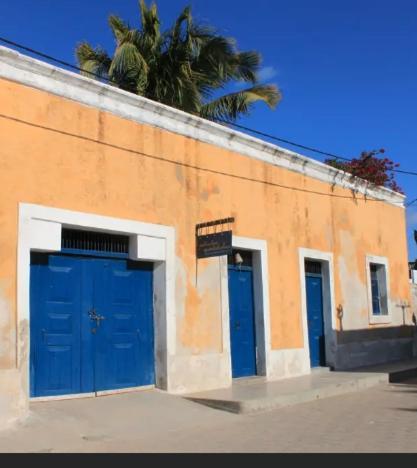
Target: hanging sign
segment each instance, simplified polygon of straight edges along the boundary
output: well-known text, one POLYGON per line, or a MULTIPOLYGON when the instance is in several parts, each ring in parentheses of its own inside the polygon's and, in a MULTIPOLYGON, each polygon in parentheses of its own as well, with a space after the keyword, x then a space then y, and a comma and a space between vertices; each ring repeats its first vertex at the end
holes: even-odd
POLYGON ((234 218, 225 218, 196 225, 196 254, 197 258, 205 258, 232 254, 232 231, 230 225, 234 222, 234 218))

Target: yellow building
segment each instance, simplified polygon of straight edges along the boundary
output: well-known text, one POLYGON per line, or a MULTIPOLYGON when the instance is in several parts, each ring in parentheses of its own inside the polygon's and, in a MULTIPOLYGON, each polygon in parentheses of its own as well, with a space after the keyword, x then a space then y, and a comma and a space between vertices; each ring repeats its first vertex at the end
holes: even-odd
POLYGON ((384 188, 375 188, 329 166, 230 129, 60 69, 0 47, 0 181, 2 192, 0 211, 0 421, 6 423, 25 413, 30 398, 52 398, 80 394, 88 395, 154 385, 174 394, 229 386, 234 378, 261 374, 272 380, 307 374, 316 366, 344 369, 413 356, 413 338, 410 313, 397 306, 402 301, 410 302, 404 205, 404 196, 384 188), (196 259, 196 224, 234 217, 232 224, 207 227, 206 231, 232 228, 232 254, 196 259))

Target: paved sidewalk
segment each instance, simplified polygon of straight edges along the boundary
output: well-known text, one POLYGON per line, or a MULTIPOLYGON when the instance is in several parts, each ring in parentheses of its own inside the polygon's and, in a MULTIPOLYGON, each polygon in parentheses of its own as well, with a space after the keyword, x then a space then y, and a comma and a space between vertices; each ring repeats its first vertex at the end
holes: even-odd
POLYGON ((256 414, 239 415, 217 410, 157 391, 151 391, 86 399, 32 404, 32 414, 28 421, 17 430, 0 433, 0 451, 5 452, 417 452, 417 379, 398 384, 383 384, 362 391, 256 414))

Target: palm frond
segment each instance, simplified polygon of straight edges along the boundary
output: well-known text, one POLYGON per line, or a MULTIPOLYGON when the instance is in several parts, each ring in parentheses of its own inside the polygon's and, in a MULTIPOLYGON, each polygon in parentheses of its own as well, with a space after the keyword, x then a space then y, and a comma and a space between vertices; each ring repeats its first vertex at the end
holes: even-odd
POLYGON ((107 77, 109 69, 111 65, 111 59, 105 50, 99 47, 94 48, 86 42, 81 42, 76 49, 76 56, 79 66, 82 70, 81 74, 91 77, 93 75, 97 75, 104 78, 107 77))
POLYGON ((178 45, 181 39, 181 35, 183 23, 186 22, 187 26, 188 26, 187 31, 188 32, 189 27, 191 23, 191 10, 188 5, 182 12, 176 21, 170 33, 171 40, 170 43, 170 48, 175 49, 178 45))
POLYGON ((236 65, 235 44, 232 39, 220 36, 215 36, 203 42, 198 57, 193 61, 192 66, 193 69, 201 78, 200 86, 209 86, 214 89, 221 88, 236 75, 236 65))
POLYGON ((147 7, 144 0, 140 0, 139 4, 141 13, 141 20, 142 32, 143 36, 151 42, 154 43, 158 41, 161 35, 160 30, 160 20, 158 14, 156 3, 152 3, 150 8, 147 7))
POLYGON ((119 17, 115 15, 110 15, 108 21, 113 34, 115 38, 117 46, 118 44, 119 46, 130 29, 128 24, 127 24, 119 17))
POLYGON ((142 29, 145 23, 145 15, 147 14, 148 10, 147 6, 144 0, 139 0, 139 6, 141 23, 142 29))
POLYGON ((142 56, 134 44, 128 42, 124 42, 116 49, 109 71, 110 79, 120 87, 127 90, 134 92, 138 91, 138 84, 140 84, 139 88, 142 89, 147 80, 148 68, 146 61, 142 56))
POLYGON ((235 80, 241 80, 255 84, 257 81, 257 73, 259 69, 261 62, 261 57, 259 53, 255 51, 248 51, 236 54, 236 67, 235 80))
POLYGON ((273 110, 281 99, 281 95, 277 87, 273 85, 258 85, 238 92, 228 94, 208 103, 201 107, 200 116, 212 120, 218 120, 235 121, 239 115, 244 115, 249 113, 253 104, 260 101, 265 103, 273 110))
POLYGON ((126 42, 132 44, 140 51, 144 50, 143 49, 143 37, 142 32, 136 29, 129 29, 125 34, 121 43, 122 44, 126 42))

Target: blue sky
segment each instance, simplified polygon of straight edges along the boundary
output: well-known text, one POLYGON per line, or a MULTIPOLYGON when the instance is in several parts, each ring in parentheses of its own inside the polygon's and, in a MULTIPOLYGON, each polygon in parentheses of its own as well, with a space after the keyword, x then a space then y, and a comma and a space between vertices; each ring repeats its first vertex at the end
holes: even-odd
MULTIPOLYGON (((401 164, 401 169, 417 171, 416 157, 417 141, 417 2, 413 0, 259 0, 255 1, 243 0, 157 0, 164 26, 169 24, 185 4, 191 4, 195 18, 216 26, 223 34, 235 37, 241 50, 256 49, 263 55, 263 79, 279 84, 284 99, 273 114, 260 104, 250 118, 241 120, 242 124, 294 141, 348 157, 355 157, 363 150, 385 148, 388 156, 401 164)), ((75 64, 74 47, 79 40, 87 40, 94 45, 102 45, 110 51, 115 47, 107 25, 107 18, 110 13, 118 14, 133 24, 139 24, 137 0, 3 0, 0 11, 0 35, 75 64)), ((411 240, 412 228, 417 229, 417 203, 407 211, 410 258, 417 258, 417 247, 411 240)), ((417 198, 417 177, 403 175, 397 178, 410 200, 417 198)), ((307 155, 320 159, 317 155, 302 151, 307 155)))

